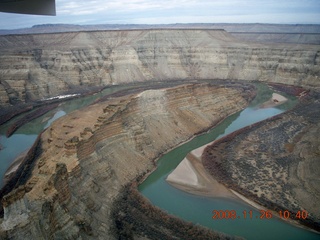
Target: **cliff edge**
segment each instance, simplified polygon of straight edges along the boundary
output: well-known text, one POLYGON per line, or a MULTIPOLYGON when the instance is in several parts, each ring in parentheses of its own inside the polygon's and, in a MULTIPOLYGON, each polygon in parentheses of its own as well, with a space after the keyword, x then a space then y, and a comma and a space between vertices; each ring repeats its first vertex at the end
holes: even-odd
MULTIPOLYGON (((23 166, 24 170, 16 179, 12 189, 2 197, 3 215, 0 226, 0 235, 5 239, 57 239, 61 238, 68 239, 106 239, 118 239, 120 233, 114 230, 122 227, 128 219, 120 215, 115 222, 113 209, 117 207, 113 205, 120 196, 120 190, 139 176, 151 171, 155 167, 154 162, 160 155, 197 134, 213 126, 229 115, 245 107, 254 95, 253 86, 234 84, 228 87, 208 84, 188 84, 171 88, 156 90, 149 90, 128 96, 116 98, 106 102, 102 102, 71 113, 57 120, 46 130, 41 134, 33 149, 32 153, 23 166)), ((138 231, 127 227, 133 235, 153 239, 151 230, 138 231)), ((161 226, 161 232, 166 233, 168 227, 161 226)), ((149 226, 146 221, 145 227, 149 226)))
POLYGON ((277 44, 260 44, 247 42, 239 40, 224 30, 202 29, 148 29, 144 30, 124 30, 58 33, 26 35, 0 35, 0 107, 5 107, 47 98, 70 92, 75 92, 95 86, 104 86, 143 81, 198 79, 231 79, 254 80, 303 86, 307 88, 320 88, 319 74, 320 70, 319 45, 277 44))

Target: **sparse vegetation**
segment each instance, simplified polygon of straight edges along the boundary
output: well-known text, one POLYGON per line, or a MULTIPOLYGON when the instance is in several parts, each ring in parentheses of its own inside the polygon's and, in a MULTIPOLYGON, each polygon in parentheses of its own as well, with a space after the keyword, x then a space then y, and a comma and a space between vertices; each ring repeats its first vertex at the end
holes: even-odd
POLYGON ((294 213, 302 209, 307 209, 310 214, 309 219, 301 221, 302 224, 313 228, 320 231, 320 224, 318 221, 319 213, 318 209, 314 208, 312 201, 307 202, 303 200, 306 196, 315 200, 320 198, 319 193, 316 188, 306 187, 320 176, 317 171, 308 167, 308 164, 317 164, 313 153, 312 146, 316 144, 314 137, 314 131, 319 128, 320 110, 318 94, 314 94, 305 98, 304 102, 299 104, 296 108, 288 112, 274 117, 239 130, 217 141, 212 145, 207 147, 202 157, 203 164, 216 179, 228 187, 246 196, 250 199, 272 210, 282 210, 286 209, 294 213), (308 171, 307 176, 299 174, 300 171, 308 171), (307 168, 306 170, 300 168, 307 168))
POLYGON ((113 232, 118 239, 136 239, 136 237, 145 237, 148 239, 179 239, 192 240, 197 239, 201 240, 214 239, 242 239, 237 237, 232 237, 225 234, 213 231, 204 227, 187 222, 171 215, 169 215, 160 209, 154 206, 149 202, 138 192, 136 183, 134 183, 124 187, 118 198, 113 205, 112 213, 114 221, 113 232))

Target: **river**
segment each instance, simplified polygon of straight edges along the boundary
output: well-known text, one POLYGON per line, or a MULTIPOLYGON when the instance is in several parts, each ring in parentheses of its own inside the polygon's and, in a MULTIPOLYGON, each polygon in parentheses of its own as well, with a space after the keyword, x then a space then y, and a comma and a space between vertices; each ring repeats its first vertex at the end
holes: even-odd
POLYGON ((111 94, 122 90, 128 88, 124 86, 115 86, 106 89, 96 94, 79 98, 71 99, 61 103, 59 107, 32 121, 24 125, 17 130, 13 135, 8 138, 6 136, 6 132, 9 126, 15 121, 24 115, 17 117, 5 124, 0 127, 0 145, 2 149, 0 151, 0 186, 4 185, 3 184, 3 178, 6 171, 12 163, 19 155, 27 150, 32 146, 40 132, 49 126, 50 126, 53 121, 75 110, 83 107, 88 105, 92 103, 97 99, 103 96, 111 94))
MULTIPOLYGON (((275 218, 266 220, 254 219, 260 214, 249 206, 240 202, 225 199, 201 197, 183 192, 170 186, 165 180, 167 176, 180 162, 185 157, 187 153, 194 149, 245 126, 264 119, 268 117, 273 116, 293 107, 297 101, 294 97, 283 94, 290 100, 276 108, 257 109, 256 106, 270 98, 272 93, 264 84, 257 84, 259 91, 257 96, 248 108, 225 119, 221 124, 205 134, 199 136, 167 153, 159 160, 157 169, 139 186, 139 190, 145 196, 154 204, 168 212, 187 220, 228 234, 242 236, 248 239, 319 239, 319 235, 293 226, 275 218), (212 210, 235 210, 239 213, 250 210, 254 210, 253 219, 219 220, 212 220, 212 210)), ((100 93, 93 95, 69 100, 63 103, 56 109, 26 124, 17 130, 11 137, 7 138, 5 134, 8 127, 12 122, 0 126, 0 145, 3 149, 0 152, 0 185, 3 186, 3 177, 6 171, 16 157, 31 147, 40 132, 49 126, 53 121, 70 112, 90 104, 100 97, 117 92, 121 90, 131 88, 127 86, 114 86, 106 89, 100 93)))
POLYGON ((172 150, 159 159, 157 163, 157 168, 139 187, 139 191, 155 205, 169 213, 196 224, 202 225, 217 231, 239 236, 249 239, 269 240, 270 239, 298 239, 320 239, 320 235, 292 225, 274 216, 270 219, 260 219, 260 212, 245 203, 224 198, 212 198, 194 195, 177 189, 168 184, 165 180, 167 176, 171 173, 190 151, 241 128, 251 124, 279 114, 293 107, 298 102, 295 98, 283 93, 280 94, 290 99, 287 102, 274 108, 257 109, 258 105, 270 99, 272 92, 265 84, 257 84, 258 90, 257 96, 247 108, 227 118, 220 124, 206 133, 194 138, 190 141, 172 150), (212 210, 235 210, 240 219, 212 219, 212 210), (252 220, 247 214, 252 210, 252 220), (244 218, 243 211, 246 211, 247 217, 244 218))

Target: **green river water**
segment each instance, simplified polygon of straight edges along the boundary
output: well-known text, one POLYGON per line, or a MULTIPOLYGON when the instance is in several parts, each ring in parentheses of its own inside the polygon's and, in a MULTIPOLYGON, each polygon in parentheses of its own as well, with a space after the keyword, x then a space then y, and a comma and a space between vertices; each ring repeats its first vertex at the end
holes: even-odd
MULTIPOLYGON (((248 239, 320 239, 320 235, 293 226, 275 218, 269 219, 255 219, 261 214, 247 205, 239 202, 221 198, 207 198, 189 194, 174 188, 165 182, 165 178, 180 162, 186 155, 190 151, 226 134, 253 123, 275 115, 293 107, 297 101, 294 98, 283 94, 291 100, 277 108, 260 109, 256 109, 256 106, 270 98, 272 93, 264 84, 257 84, 259 92, 256 98, 249 107, 244 110, 229 117, 218 126, 207 133, 199 136, 167 153, 158 162, 158 167, 139 187, 140 192, 154 204, 171 214, 175 215, 187 220, 228 234, 242 236, 248 239), (212 220, 212 210, 236 210, 239 216, 244 210, 248 211, 253 209, 253 219, 219 220, 212 220)), ((12 121, 0 127, 0 144, 2 148, 0 152, 0 185, 3 184, 3 176, 13 160, 23 152, 30 148, 40 132, 47 127, 56 119, 76 109, 78 109, 91 103, 99 97, 110 94, 128 88, 124 86, 116 86, 107 89, 100 93, 94 95, 66 101, 57 108, 19 128, 9 139, 5 135, 6 131, 9 125, 12 121)))
POLYGON ((34 120, 24 125, 17 130, 13 135, 8 138, 6 136, 6 132, 11 123, 24 115, 20 116, 1 126, 0 127, 0 145, 2 148, 0 151, 0 186, 4 185, 3 184, 3 177, 6 171, 16 157, 27 150, 32 146, 40 132, 49 126, 50 126, 53 121, 77 109, 79 109, 90 104, 100 97, 114 93, 129 87, 121 86, 114 86, 106 89, 99 93, 92 95, 65 101, 57 108, 34 120))
POLYGON ((154 204, 170 214, 178 216, 183 219, 222 232, 243 237, 247 239, 257 240, 282 239, 295 240, 308 239, 320 239, 320 235, 289 224, 281 220, 274 216, 270 219, 260 219, 260 212, 248 205, 244 203, 224 198, 212 198, 199 196, 187 193, 173 187, 165 181, 166 177, 171 173, 190 151, 243 127, 281 113, 291 108, 297 103, 296 99, 283 93, 280 93, 290 100, 277 108, 256 109, 257 106, 270 98, 272 93, 264 84, 257 84, 259 91, 255 100, 251 103, 249 107, 229 117, 216 127, 204 134, 199 136, 169 152, 159 159, 157 163, 157 168, 139 187, 139 191, 154 204), (239 219, 222 219, 212 220, 212 210, 235 210, 239 219), (248 211, 253 210, 252 219, 243 217, 243 211, 250 212, 248 211))

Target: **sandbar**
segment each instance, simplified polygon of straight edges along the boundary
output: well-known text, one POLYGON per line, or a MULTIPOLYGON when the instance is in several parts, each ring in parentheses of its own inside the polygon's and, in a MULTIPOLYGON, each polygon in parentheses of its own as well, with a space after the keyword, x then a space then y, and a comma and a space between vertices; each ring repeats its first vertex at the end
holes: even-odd
POLYGON ((4 182, 3 185, 7 184, 6 183, 10 178, 18 169, 22 162, 26 156, 29 150, 28 148, 27 150, 26 150, 17 156, 8 168, 5 173, 3 181, 4 182))
POLYGON ((179 189, 193 194, 211 197, 225 197, 229 198, 238 199, 238 197, 234 194, 227 188, 223 185, 216 181, 205 169, 201 162, 201 158, 198 157, 198 155, 204 148, 202 145, 201 149, 197 149, 192 151, 186 156, 172 173, 167 176, 166 181, 170 184, 179 189), (194 151, 197 153, 195 155, 194 151))
POLYGON ((198 148, 189 153, 181 162, 172 173, 167 176, 166 181, 173 186, 181 190, 192 194, 204 196, 209 197, 219 197, 233 199, 244 203, 249 205, 258 210, 270 211, 272 215, 282 220, 290 223, 297 227, 299 227, 313 232, 318 233, 318 232, 295 221, 291 219, 283 219, 278 217, 278 213, 272 210, 266 208, 253 201, 241 194, 231 189, 226 188, 226 187, 218 182, 214 177, 207 173, 201 162, 201 158, 195 155, 201 156, 204 149, 208 144, 198 148))
POLYGON ((280 105, 284 103, 288 100, 287 98, 277 93, 273 93, 271 98, 267 101, 263 103, 258 107, 261 108, 269 108, 274 107, 280 105))

